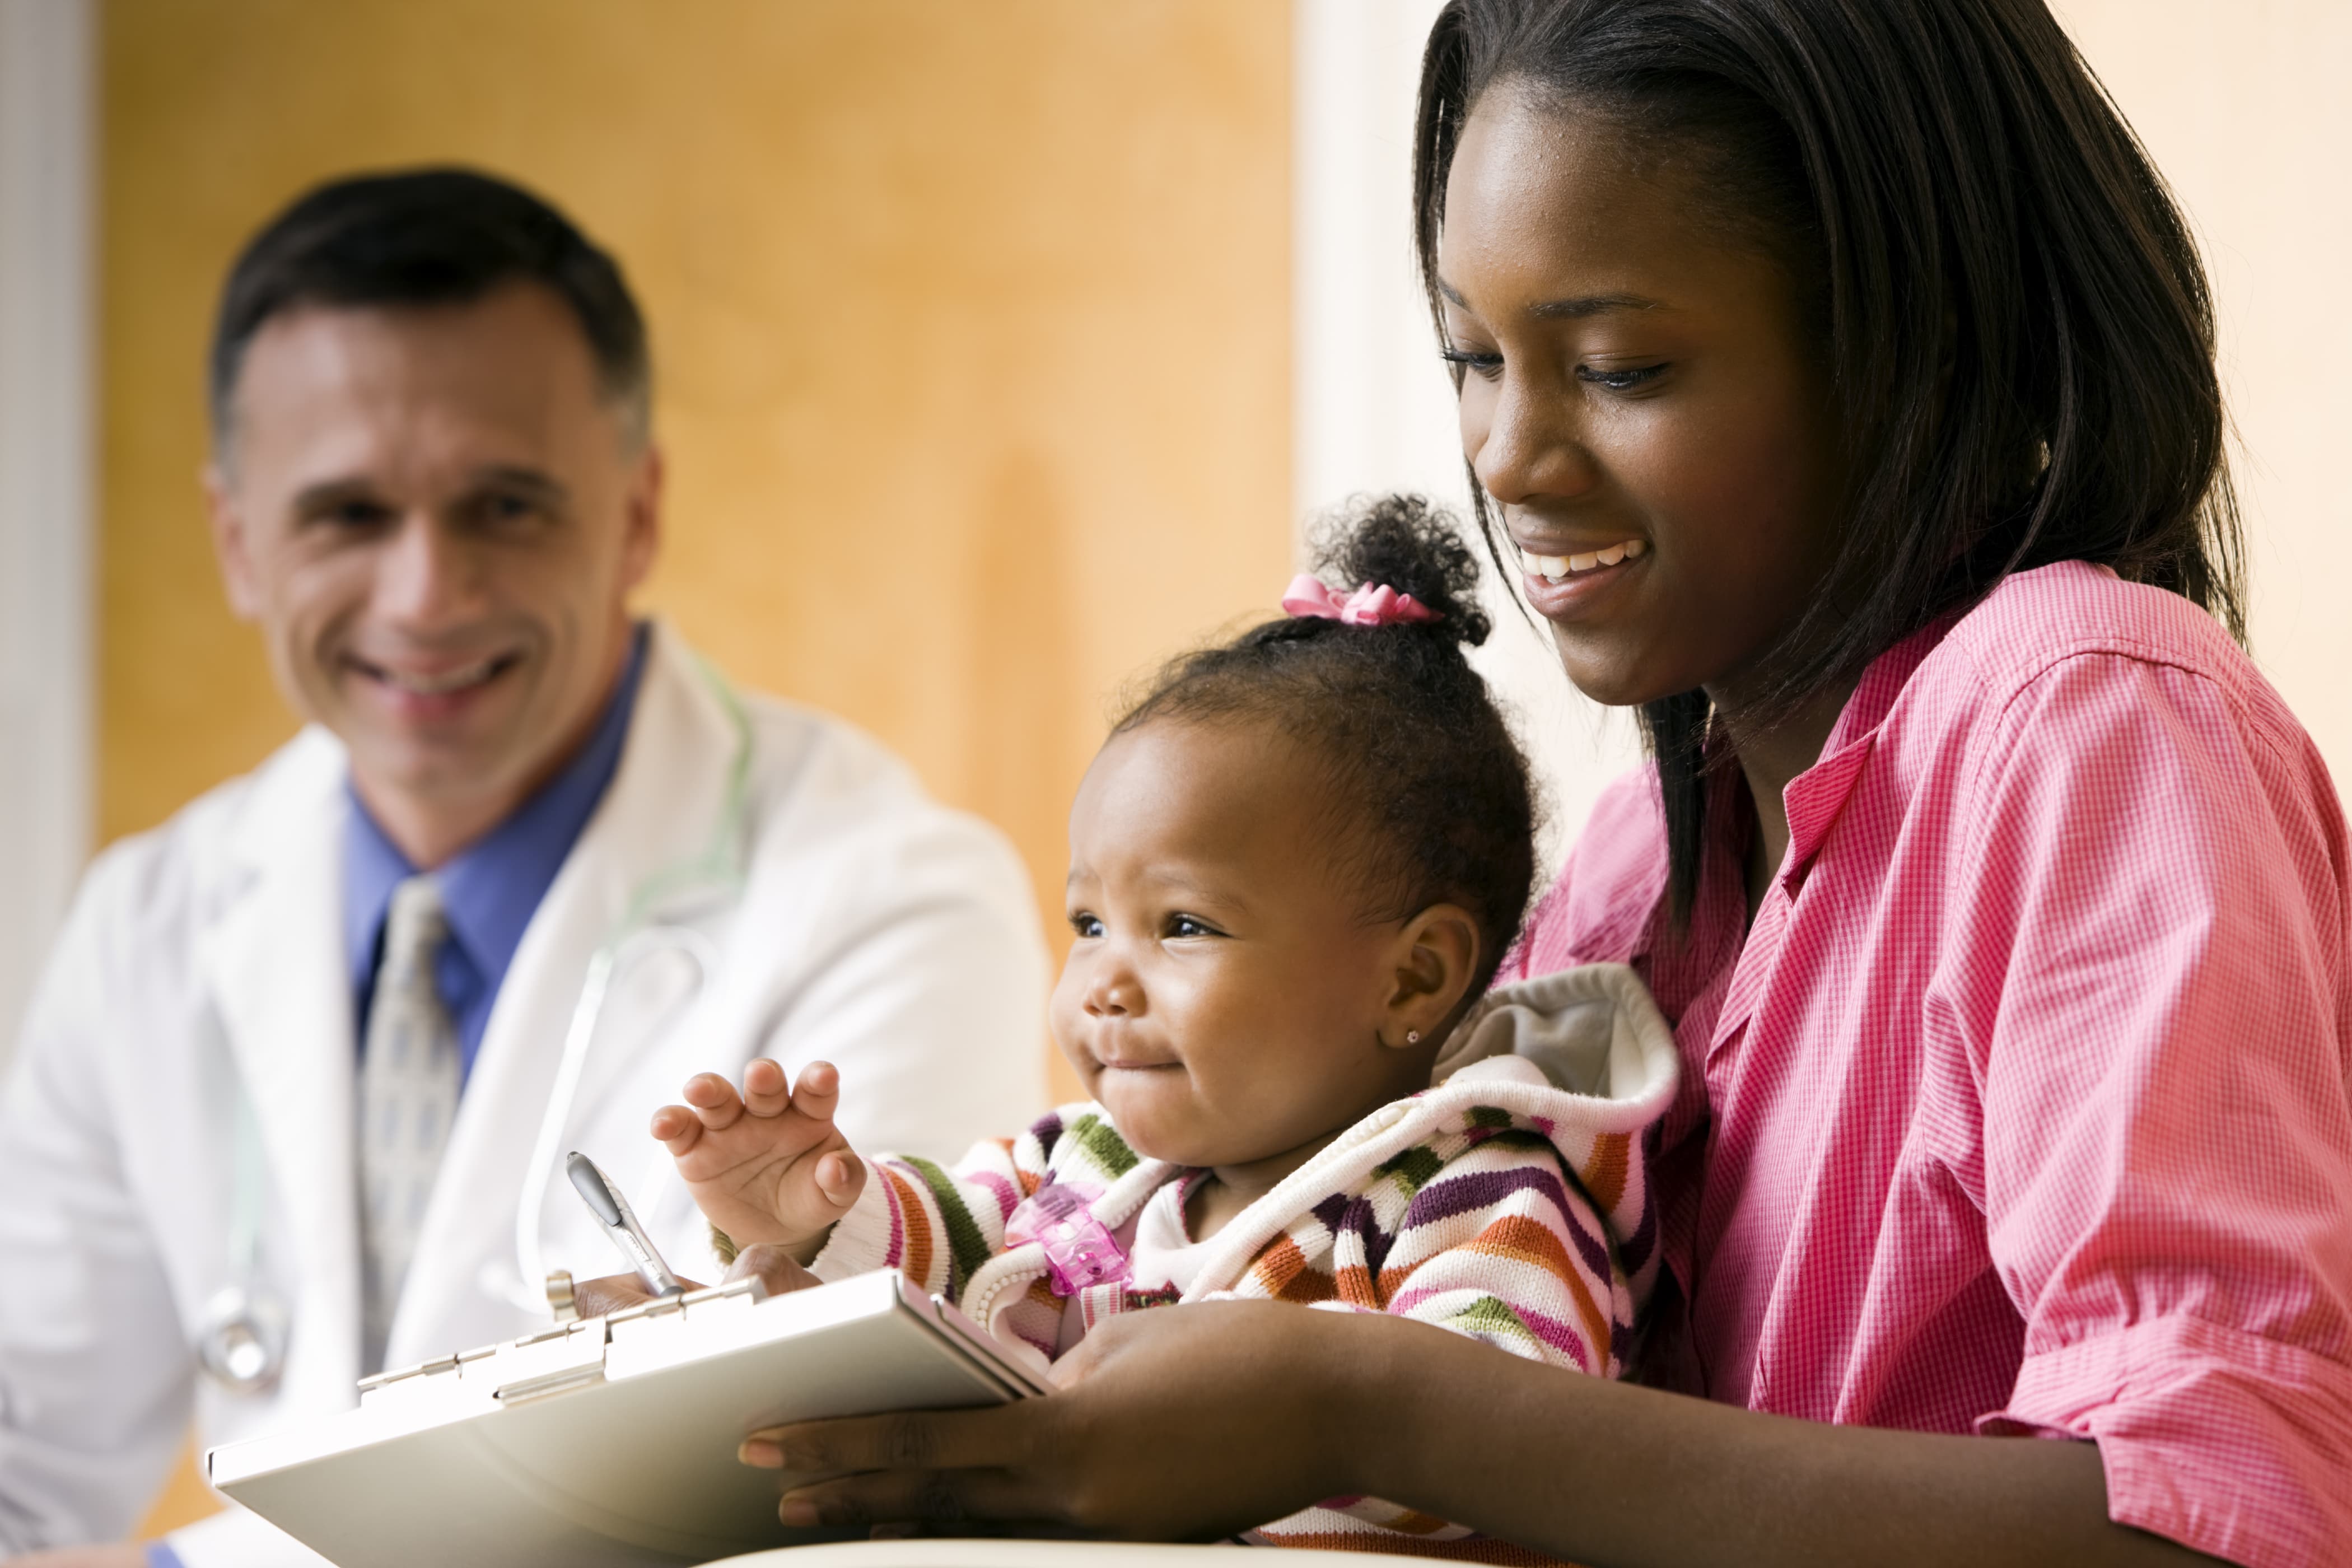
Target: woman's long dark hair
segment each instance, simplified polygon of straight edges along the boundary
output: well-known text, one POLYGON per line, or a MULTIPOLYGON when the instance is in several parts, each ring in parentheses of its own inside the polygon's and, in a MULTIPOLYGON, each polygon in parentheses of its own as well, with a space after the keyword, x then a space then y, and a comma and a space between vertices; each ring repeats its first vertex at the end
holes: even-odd
MULTIPOLYGON (((1766 235, 1818 319, 1853 477, 1840 549, 1805 611, 1761 658, 1745 731, 1766 729, 1916 629, 1977 601, 2011 571, 2081 559, 2189 597, 2243 639, 2242 539, 2227 467, 2210 289, 2188 227, 2143 149, 2042 0, 1449 0, 1432 30, 1423 65, 1414 159, 1415 243, 1442 337, 1436 265, 1448 171, 1467 115, 1498 84, 1601 118, 1635 138, 1687 143, 1718 206, 1766 235)), ((1686 920, 1699 880, 1714 713, 1696 690, 1643 704, 1643 723, 1661 781, 1675 917, 1686 920)), ((1498 523, 1474 472, 1470 490, 1499 565, 1498 523)))

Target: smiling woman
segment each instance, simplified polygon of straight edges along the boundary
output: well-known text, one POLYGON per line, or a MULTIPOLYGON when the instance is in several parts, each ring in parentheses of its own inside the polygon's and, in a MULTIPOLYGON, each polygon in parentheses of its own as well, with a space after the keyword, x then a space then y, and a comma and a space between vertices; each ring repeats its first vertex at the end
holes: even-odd
POLYGON ((1456 211, 1433 267, 1449 360, 1459 376, 1462 441, 1482 495, 1501 510, 1509 540, 1525 557, 1587 557, 1585 567, 1555 575, 1528 562, 1528 588, 1579 689, 1610 705, 1635 705, 1726 679, 1796 618, 1827 566, 1843 481, 1837 430, 1801 272, 1764 250, 1696 243, 1686 212, 1718 176, 1587 110, 1559 113, 1525 87, 1505 85, 1464 129, 1448 183, 1456 211))
MULTIPOLYGON (((1899 26, 1882 36, 1802 17, 1738 17, 1685 35, 1571 5, 1451 11, 1433 37, 1415 176, 1416 239, 1435 318, 1455 371, 1475 502, 1528 555, 1559 556, 1622 542, 1664 547, 1652 563, 1570 583, 1531 569, 1528 584, 1579 688, 1606 702, 1640 705, 1664 781, 1678 908, 1695 897, 1707 731, 1759 743, 1791 723, 1815 752, 1851 681, 1874 655, 2019 568, 2084 556, 2189 596, 2243 636, 2242 542, 2222 451, 2210 292, 2185 227, 2143 155, 2045 12, 2021 5, 2000 26, 2033 38, 2038 55, 1986 68, 2031 73, 2013 128, 1957 108, 1942 126, 1895 105, 1945 100, 1958 68, 1899 26), (1803 78, 1812 49, 1851 50, 1841 69, 1906 83, 1887 105, 1817 93, 1803 78), (2022 178, 1991 147, 2010 136, 2074 152, 2022 178)), ((1751 870, 1778 862, 1777 782, 1750 776, 1766 819, 1751 870)), ((2005 47, 1955 37, 1954 51, 2005 47)))
POLYGON ((2161 182, 2040 0, 1450 0, 1425 53, 1414 182, 1422 261, 1459 392, 1462 446, 1499 553, 1516 548, 1570 676, 1593 696, 1643 706, 1656 760, 1605 794, 1503 980, 1626 963, 1674 1024, 1683 1079, 1649 1139, 1664 1272, 1632 1383, 1564 1375, 1383 1316, 1313 1317, 1246 1301, 1122 1319, 1088 1336, 1054 1398, 1003 1411, 813 1424, 777 1435, 772 1461, 846 1475, 787 1497, 820 1518, 1041 1514, 1119 1533, 1209 1535, 1313 1498, 1373 1493, 1535 1551, 1612 1564, 2308 1563, 2352 1555, 2340 1457, 2352 1444, 2352 843, 2317 750, 2239 646, 2238 552, 2203 274, 2161 182))

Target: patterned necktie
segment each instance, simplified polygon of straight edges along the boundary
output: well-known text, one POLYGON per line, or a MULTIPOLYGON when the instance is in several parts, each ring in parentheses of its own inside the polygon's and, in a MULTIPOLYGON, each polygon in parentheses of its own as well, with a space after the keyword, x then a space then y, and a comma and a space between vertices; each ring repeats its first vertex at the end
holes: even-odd
POLYGON ((390 1328, 457 1104, 461 1068, 455 1029, 436 988, 435 960, 448 932, 438 888, 429 876, 418 875, 400 883, 392 899, 366 1035, 359 1087, 364 1373, 382 1370, 390 1328))

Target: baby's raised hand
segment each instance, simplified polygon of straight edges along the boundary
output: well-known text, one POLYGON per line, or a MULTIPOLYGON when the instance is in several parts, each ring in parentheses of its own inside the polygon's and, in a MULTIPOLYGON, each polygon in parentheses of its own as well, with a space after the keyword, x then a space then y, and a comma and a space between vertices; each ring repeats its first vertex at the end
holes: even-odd
POLYGON ((670 1152, 698 1205, 708 1219, 740 1247, 769 1242, 783 1247, 803 1264, 821 1247, 832 1226, 852 1206, 866 1180, 866 1168, 833 1123, 839 1091, 838 1071, 826 1062, 810 1063, 794 1087, 776 1062, 761 1058, 747 1068, 741 1094, 722 1075, 703 1073, 688 1081, 682 1093, 688 1104, 666 1106, 654 1115, 650 1131, 670 1152))

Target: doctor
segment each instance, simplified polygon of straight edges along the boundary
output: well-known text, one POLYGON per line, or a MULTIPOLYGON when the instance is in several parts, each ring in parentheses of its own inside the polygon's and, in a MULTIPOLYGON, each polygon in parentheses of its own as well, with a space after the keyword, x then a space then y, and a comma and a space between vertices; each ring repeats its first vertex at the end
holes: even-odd
MULTIPOLYGON (((361 1375, 544 1326, 544 1268, 608 1274, 617 1261, 553 1166, 576 1147, 606 1165, 680 1269, 715 1271, 704 1234, 645 1122, 690 1073, 767 1056, 839 1064, 860 1144, 950 1152, 1042 1104, 1042 945, 1024 874, 999 835, 927 799, 905 767, 867 738, 821 714, 736 692, 663 625, 632 621, 625 603, 656 555, 662 463, 648 437, 649 368, 643 323, 613 262, 541 201, 478 174, 429 170, 336 183, 303 197, 253 240, 228 280, 212 353, 214 541, 230 602, 264 636, 278 681, 310 726, 261 766, 104 854, 88 875, 27 1017, 0 1124, 0 1552, 46 1563, 139 1563, 121 1540, 151 1499, 194 1420, 208 1446, 346 1409, 361 1375)), ((250 1565, 318 1561, 254 1518, 233 1510, 172 1536, 156 1560, 250 1565)))

